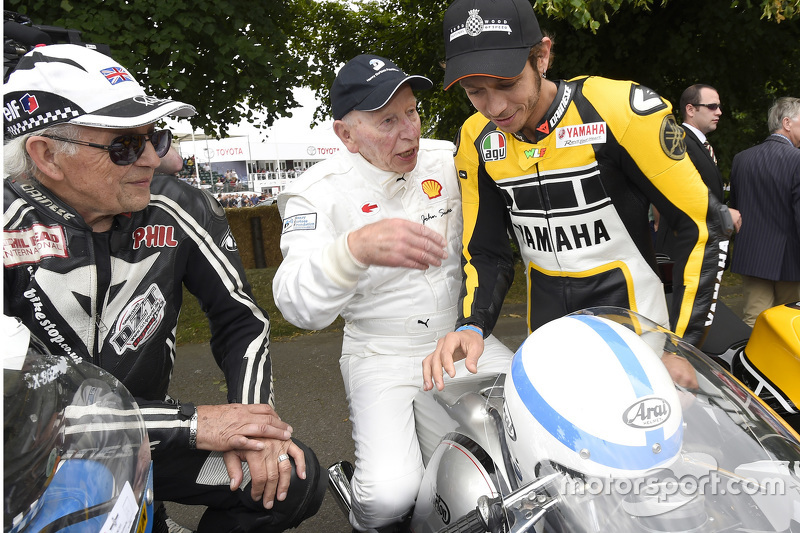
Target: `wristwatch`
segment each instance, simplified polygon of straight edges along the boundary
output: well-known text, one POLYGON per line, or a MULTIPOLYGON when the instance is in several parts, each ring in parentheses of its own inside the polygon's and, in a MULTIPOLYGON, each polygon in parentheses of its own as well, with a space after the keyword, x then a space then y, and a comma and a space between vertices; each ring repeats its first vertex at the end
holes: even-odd
POLYGON ((179 411, 184 420, 189 419, 189 440, 188 444, 190 449, 196 449, 197 430, 198 416, 196 407, 191 403, 187 403, 183 404, 180 404, 179 411))

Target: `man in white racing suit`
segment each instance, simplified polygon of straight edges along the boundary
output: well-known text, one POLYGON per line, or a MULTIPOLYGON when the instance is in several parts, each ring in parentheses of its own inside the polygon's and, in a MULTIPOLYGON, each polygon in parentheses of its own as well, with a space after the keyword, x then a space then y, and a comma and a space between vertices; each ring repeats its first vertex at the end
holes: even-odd
MULTIPOLYGON (((462 220, 459 187, 452 158, 453 146, 450 142, 420 139, 420 122, 413 90, 429 89, 432 85, 426 77, 405 75, 391 60, 372 55, 359 55, 341 69, 331 89, 334 130, 347 149, 312 167, 277 198, 283 222, 281 247, 284 258, 272 284, 276 303, 286 320, 306 329, 323 329, 340 314, 346 321, 340 364, 349 405, 357 459, 353 478, 351 524, 360 531, 399 527, 413 505, 423 473, 423 462, 415 429, 412 401, 422 386, 421 362, 440 338, 455 327, 461 279, 460 263, 462 220)), ((487 350, 474 372, 504 372, 512 354, 495 337, 486 339, 487 350)), ((424 447, 430 439, 423 431, 419 438, 424 447)), ((467 373, 462 364, 457 375, 467 373)))

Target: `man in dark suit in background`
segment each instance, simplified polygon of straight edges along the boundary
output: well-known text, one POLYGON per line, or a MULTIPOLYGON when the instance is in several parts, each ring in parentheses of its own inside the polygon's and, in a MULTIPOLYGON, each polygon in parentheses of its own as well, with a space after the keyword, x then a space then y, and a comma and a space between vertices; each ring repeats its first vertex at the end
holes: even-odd
MULTIPOLYGON (((685 139, 687 152, 709 190, 719 201, 724 203, 723 190, 723 177, 717 165, 716 157, 706 136, 716 130, 722 111, 719 94, 712 86, 701 84, 694 84, 686 89, 681 96, 679 106, 683 119, 682 127, 685 132, 685 139)), ((661 222, 656 218, 657 229, 656 238, 656 251, 673 257, 672 249, 674 241, 674 234, 665 221, 661 222)), ((735 209, 730 209, 736 232, 741 226, 740 213, 735 209)))
POLYGON ((778 99, 768 112, 768 125, 771 135, 762 143, 741 152, 734 157, 731 176, 731 205, 740 210, 745 221, 737 237, 731 270, 742 275, 745 300, 744 319, 751 327, 760 312, 775 305, 800 301, 800 149, 800 98, 784 97, 778 99))

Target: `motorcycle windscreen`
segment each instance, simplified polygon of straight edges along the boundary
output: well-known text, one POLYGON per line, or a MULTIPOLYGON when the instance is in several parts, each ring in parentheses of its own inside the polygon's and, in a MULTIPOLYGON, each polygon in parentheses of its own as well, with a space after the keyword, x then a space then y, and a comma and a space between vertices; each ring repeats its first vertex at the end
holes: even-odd
MULTIPOLYGON (((770 532, 800 531, 800 443, 797 436, 777 415, 717 364, 669 332, 634 313, 616 308, 596 308, 579 313, 601 317, 624 326, 638 335, 658 354, 669 351, 685 357, 695 370, 699 387, 691 390, 675 385, 684 421, 678 452, 666 463, 635 475, 625 475, 619 470, 603 474, 581 472, 554 459, 542 460, 535 469, 535 479, 555 473, 555 479, 545 488, 548 495, 558 501, 536 527, 536 531, 622 532, 727 531, 770 532)), ((604 446, 608 463, 631 464, 630 450, 625 446, 604 446)), ((624 414, 628 421, 647 415, 647 402, 624 414)))
POLYGON ((119 503, 121 508, 133 508, 131 520, 136 521, 148 479, 150 460, 149 442, 141 414, 135 401, 125 387, 109 373, 87 362, 69 356, 29 353, 20 369, 4 369, 4 532, 51 530, 57 531, 99 531, 113 507, 119 503))

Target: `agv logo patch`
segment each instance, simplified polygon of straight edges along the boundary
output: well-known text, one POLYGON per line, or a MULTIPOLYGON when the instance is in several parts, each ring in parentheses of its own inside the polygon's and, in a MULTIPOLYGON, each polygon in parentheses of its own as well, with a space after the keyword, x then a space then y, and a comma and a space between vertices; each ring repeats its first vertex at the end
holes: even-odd
POLYGON ((507 143, 505 135, 501 132, 497 131, 493 131, 486 135, 481 143, 481 151, 484 162, 505 160, 507 151, 506 145, 507 143))

